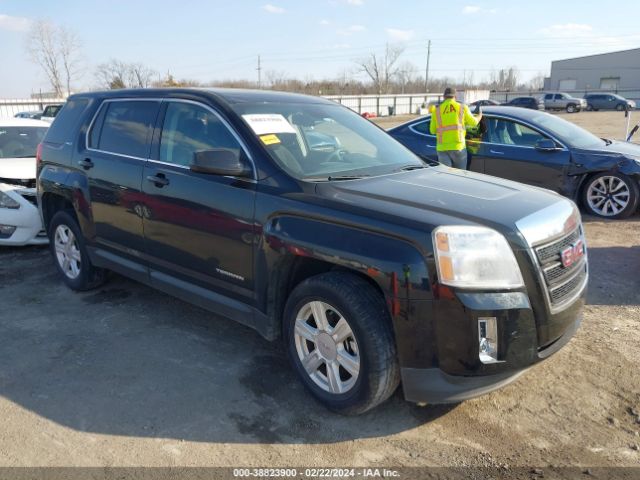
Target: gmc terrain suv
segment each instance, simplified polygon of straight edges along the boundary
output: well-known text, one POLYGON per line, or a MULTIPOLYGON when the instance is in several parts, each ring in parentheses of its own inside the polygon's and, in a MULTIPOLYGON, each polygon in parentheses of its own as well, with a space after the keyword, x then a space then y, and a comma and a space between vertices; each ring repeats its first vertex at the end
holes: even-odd
POLYGON ((483 175, 425 163, 379 128, 346 108, 321 98, 272 92, 232 90, 148 89, 72 95, 50 128, 39 150, 38 198, 57 270, 70 288, 81 291, 99 286, 110 269, 256 329, 268 340, 281 339, 302 382, 313 395, 332 410, 344 413, 362 413, 387 399, 400 383, 408 401, 437 403, 456 402, 497 389, 564 346, 578 328, 587 278, 586 250, 580 216, 573 202, 549 191, 483 175))

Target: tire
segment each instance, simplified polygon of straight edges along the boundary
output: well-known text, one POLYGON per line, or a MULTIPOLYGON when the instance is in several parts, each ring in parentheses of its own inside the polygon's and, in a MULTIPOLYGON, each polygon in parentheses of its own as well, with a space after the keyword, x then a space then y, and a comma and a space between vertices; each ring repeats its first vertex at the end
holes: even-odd
POLYGON ((587 212, 593 215, 605 218, 617 219, 626 218, 635 212, 638 207, 639 195, 640 188, 637 182, 631 178, 618 172, 603 172, 592 177, 587 181, 583 189, 582 195, 583 205, 587 212))
POLYGON ((616 106, 616 110, 619 111, 624 111, 625 107, 623 104, 619 104, 617 105, 616 106))
POLYGON ((105 278, 105 271, 92 266, 87 250, 84 238, 75 218, 70 211, 59 211, 53 217, 50 223, 48 232, 50 248, 55 265, 63 280, 69 288, 78 291, 85 291, 95 288, 103 283, 105 278))
POLYGON ((577 110, 577 106, 574 104, 570 104, 566 106, 566 109, 567 113, 575 113, 577 110))
POLYGON ((287 345, 288 356, 306 389, 321 403, 330 410, 341 414, 352 415, 360 414, 375 407, 390 397, 398 387, 400 376, 390 317, 384 299, 375 288, 362 278, 346 272, 329 272, 309 278, 295 288, 288 299, 285 308, 283 326, 283 337, 287 345), (335 340, 336 334, 344 338, 340 343, 335 340), (309 374, 303 364, 303 358, 308 365, 309 374), (322 319, 318 324, 315 319, 316 315, 322 319))
POLYGON ((592 111, 594 110, 592 105, 591 104, 587 104, 586 110, 588 111, 592 111))

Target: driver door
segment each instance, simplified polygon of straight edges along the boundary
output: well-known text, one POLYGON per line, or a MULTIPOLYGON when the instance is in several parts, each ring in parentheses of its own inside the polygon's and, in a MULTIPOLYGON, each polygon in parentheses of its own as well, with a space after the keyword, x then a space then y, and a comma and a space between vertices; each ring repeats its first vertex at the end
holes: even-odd
POLYGON ((565 147, 558 145, 558 150, 548 151, 543 151, 535 147, 538 141, 551 138, 528 126, 510 119, 484 116, 484 130, 478 155, 483 159, 485 174, 512 180, 561 192, 565 177, 570 165, 570 153, 565 147))

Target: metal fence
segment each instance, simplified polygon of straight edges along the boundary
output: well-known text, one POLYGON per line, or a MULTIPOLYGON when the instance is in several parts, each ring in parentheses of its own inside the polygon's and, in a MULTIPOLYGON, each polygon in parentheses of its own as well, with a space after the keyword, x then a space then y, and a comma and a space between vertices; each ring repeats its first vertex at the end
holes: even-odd
POLYGON ((442 94, 399 94, 397 95, 354 95, 342 96, 336 95, 323 97, 346 106, 351 109, 360 114, 369 113, 379 116, 395 115, 416 114, 420 113, 420 108, 425 107, 434 102, 439 102, 442 98, 442 94))
POLYGON ((67 100, 63 98, 48 98, 46 99, 0 99, 0 118, 14 117, 16 113, 27 111, 42 111, 47 105, 64 103, 67 100))
MULTIPOLYGON (((561 92, 566 93, 578 98, 582 98, 589 93, 615 93, 630 100, 634 100, 640 109, 640 89, 616 89, 612 90, 588 89, 583 89, 581 90, 564 90, 561 92)), ((531 90, 525 90, 523 91, 492 91, 490 94, 490 99, 500 102, 506 102, 514 98, 522 96, 542 97, 547 91, 531 90)))

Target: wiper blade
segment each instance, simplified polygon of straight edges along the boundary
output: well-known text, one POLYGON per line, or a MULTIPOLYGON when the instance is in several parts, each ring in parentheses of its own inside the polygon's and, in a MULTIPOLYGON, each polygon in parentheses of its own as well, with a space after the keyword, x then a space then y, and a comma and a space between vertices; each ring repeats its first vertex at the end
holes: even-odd
POLYGON ((343 175, 341 176, 318 177, 310 177, 304 178, 304 180, 311 181, 334 181, 349 180, 353 180, 360 179, 365 177, 369 177, 371 175, 343 175))
POLYGON ((602 138, 602 140, 604 140, 607 146, 612 144, 614 142, 611 140, 606 138, 602 138))
POLYGON ((422 169, 427 167, 426 165, 422 165, 410 164, 398 168, 394 170, 394 172, 405 171, 409 171, 418 169, 422 169))

